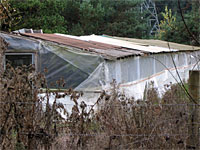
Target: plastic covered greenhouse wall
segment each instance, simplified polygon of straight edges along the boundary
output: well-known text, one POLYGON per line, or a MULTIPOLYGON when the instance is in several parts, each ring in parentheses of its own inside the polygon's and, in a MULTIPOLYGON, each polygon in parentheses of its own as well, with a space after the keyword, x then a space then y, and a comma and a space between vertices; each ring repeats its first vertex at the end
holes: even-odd
POLYGON ((37 61, 35 65, 37 66, 37 70, 43 72, 45 68, 46 70, 47 68, 46 78, 48 82, 50 88, 57 88, 56 84, 55 86, 56 81, 62 78, 65 80, 66 84, 64 88, 74 88, 76 87, 89 77, 98 66, 104 61, 101 56, 96 55, 84 52, 74 48, 63 46, 53 43, 45 41, 37 40, 29 38, 28 39, 23 37, 7 35, 8 34, 1 34, 2 37, 9 43, 9 47, 8 48, 9 52, 19 53, 23 52, 24 53, 35 53, 37 57, 37 61))
POLYGON ((195 51, 193 52, 182 52, 164 53, 151 55, 142 57, 142 56, 128 58, 124 59, 120 59, 115 61, 110 61, 108 60, 102 63, 90 76, 90 77, 77 87, 77 89, 82 90, 89 90, 93 88, 93 87, 97 87, 101 85, 104 89, 109 89, 111 82, 115 79, 120 88, 121 92, 122 92, 128 96, 132 97, 133 96, 137 99, 142 98, 144 93, 145 88, 147 88, 153 83, 155 88, 158 88, 158 90, 161 95, 165 88, 164 85, 174 83, 180 82, 178 75, 178 73, 182 80, 186 82, 189 77, 189 70, 195 69, 199 69, 199 64, 198 66, 200 51, 195 51), (96 86, 93 85, 96 84, 96 86))
POLYGON ((186 52, 161 53, 144 56, 131 57, 122 59, 114 60, 110 60, 104 59, 100 55, 83 51, 79 49, 66 46, 59 45, 51 42, 16 36, 5 34, 0 34, 9 44, 9 49, 13 52, 32 52, 37 54, 38 60, 36 63, 38 71, 43 71, 46 67, 48 71, 46 75, 47 80, 49 84, 50 88, 58 88, 50 83, 55 83, 58 79, 63 78, 66 82, 65 88, 74 88, 75 90, 88 91, 93 91, 105 89, 109 89, 111 81, 112 82, 114 78, 120 86, 120 90, 126 94, 130 96, 134 96, 136 98, 142 98, 145 89, 152 80, 155 87, 159 87, 160 92, 162 93, 165 84, 180 82, 177 73, 178 72, 183 80, 187 80, 189 75, 189 70, 193 69, 197 69, 199 60, 200 51, 186 52))

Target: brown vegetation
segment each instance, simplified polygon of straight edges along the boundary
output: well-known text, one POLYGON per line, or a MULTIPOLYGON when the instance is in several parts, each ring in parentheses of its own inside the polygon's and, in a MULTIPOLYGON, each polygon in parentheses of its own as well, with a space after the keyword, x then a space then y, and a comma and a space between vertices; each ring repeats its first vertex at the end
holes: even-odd
MULTIPOLYGON (((34 72, 34 66, 24 66, 13 69, 10 65, 7 65, 6 71, 1 73, 0 81, 1 85, 0 108, 0 150, 21 150, 26 149, 30 150, 37 149, 45 150, 56 149, 62 150, 73 149, 100 149, 104 150, 109 149, 185 149, 189 147, 186 143, 188 136, 188 121, 190 116, 187 101, 185 94, 179 86, 175 85, 166 85, 166 91, 160 99, 157 90, 153 87, 148 90, 145 100, 134 100, 134 98, 128 98, 119 92, 115 83, 113 83, 113 89, 108 93, 103 91, 94 105, 86 105, 85 102, 78 103, 78 99, 82 94, 69 89, 61 94, 58 92, 51 92, 46 88, 44 96, 39 96, 41 85, 45 87, 46 83, 44 75, 34 72), (74 103, 72 110, 67 110, 63 104, 57 102, 58 98, 69 96, 74 103), (55 98, 53 104, 50 104, 50 94, 54 94, 55 98), (65 119, 61 116, 59 111, 66 115, 65 119)), ((61 80, 56 83, 61 86, 63 81, 61 80)))

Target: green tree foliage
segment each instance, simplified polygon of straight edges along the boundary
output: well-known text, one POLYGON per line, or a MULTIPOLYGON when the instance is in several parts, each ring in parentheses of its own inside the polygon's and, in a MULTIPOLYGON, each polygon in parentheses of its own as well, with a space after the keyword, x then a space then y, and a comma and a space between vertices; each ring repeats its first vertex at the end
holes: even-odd
MULTIPOLYGON (((166 5, 173 13, 177 13, 177 12, 179 13, 178 3, 177 0, 155 0, 156 7, 158 15, 158 19, 161 20, 163 19, 163 15, 161 14, 165 11, 166 5)), ((185 12, 185 13, 189 11, 191 11, 191 6, 189 2, 191 0, 181 0, 181 4, 180 2, 181 7, 185 12)))
POLYGON ((70 29, 70 32, 74 34, 79 33, 79 34, 82 33, 82 30, 79 24, 80 16, 80 4, 81 6, 80 0, 66 0, 66 2, 63 14, 64 17, 67 22, 68 29, 70 29))
POLYGON ((63 14, 65 7, 65 1, 59 0, 11 0, 11 5, 16 8, 21 12, 22 20, 20 24, 13 29, 27 28, 42 29, 43 29, 44 32, 51 33, 57 32, 62 33, 67 33, 67 22, 64 17, 63 14))
MULTIPOLYGON (((140 6, 144 0, 3 0, 0 6, 0 30, 10 31, 24 28, 43 29, 44 32, 49 33, 62 33, 76 35, 80 35, 99 34, 97 35, 105 34, 117 36, 140 38, 149 38, 149 27, 148 27, 145 13, 140 13, 140 6), (2 4, 7 6, 5 10, 2 4)), ((187 32, 181 18, 177 1, 170 0, 157 0, 155 1, 157 8, 158 16, 160 23, 161 31, 154 37, 159 39, 181 43, 190 44, 196 44, 189 34, 187 32), (169 9, 164 9, 166 5, 169 9)), ((199 10, 199 1, 181 0, 181 7, 184 14, 184 17, 189 29, 195 37, 199 38, 200 32, 200 28, 199 24, 200 20, 199 10)))
POLYGON ((160 30, 158 34, 155 36, 159 39, 164 40, 173 41, 174 39, 173 37, 178 35, 175 34, 179 31, 178 30, 176 19, 176 15, 172 15, 172 10, 170 9, 168 9, 167 5, 165 8, 165 12, 163 12, 161 13, 163 17, 163 20, 161 20, 160 25, 160 30))
POLYGON ((73 1, 74 0, 69 0, 67 3, 70 8, 65 10, 65 17, 69 23, 68 27, 69 34, 77 35, 100 34, 107 34, 117 36, 135 37, 142 38, 145 36, 148 28, 147 27, 146 20, 142 20, 141 18, 143 14, 141 14, 139 8, 142 1, 134 0, 125 0, 127 1, 121 0, 114 1, 102 0, 95 0, 83 1, 81 2, 77 0, 73 1), (72 17, 74 15, 75 19, 72 17))
POLYGON ((70 33, 73 34, 77 35, 88 34, 99 34, 101 31, 101 29, 104 24, 104 19, 105 13, 104 9, 101 4, 102 3, 99 3, 95 6, 90 3, 92 2, 88 2, 86 1, 80 4, 79 10, 80 14, 76 16, 80 16, 77 19, 79 19, 78 21, 76 20, 76 23, 74 20, 74 23, 71 29, 69 29, 70 33))
POLYGON ((129 0, 123 1, 125 0, 117 1, 110 1, 102 0, 102 4, 105 8, 105 14, 106 14, 104 18, 106 26, 104 26, 103 31, 110 35, 121 36, 131 37, 144 38, 147 34, 148 27, 147 26, 147 21, 142 19, 143 14, 140 13, 140 7, 141 1, 133 0, 129 0))
POLYGON ((66 33, 74 35, 101 34, 107 34, 116 36, 120 36, 144 38, 148 29, 146 20, 142 19, 142 15, 140 12, 140 8, 141 0, 78 0, 10 0, 11 6, 17 9, 21 13, 22 19, 20 23, 11 30, 15 30, 23 28, 43 29, 44 32, 51 33, 57 32, 62 33, 66 33))
MULTIPOLYGON (((176 11, 179 13, 172 13, 174 12, 170 9, 168 9, 167 6, 164 13, 161 13, 163 18, 160 23, 160 27, 161 29, 157 35, 156 34, 156 38, 163 40, 175 42, 179 43, 196 45, 198 44, 195 41, 187 31, 182 20, 180 13, 180 11, 176 11)), ((200 33, 200 28, 199 24, 200 20, 199 12, 198 2, 196 1, 194 1, 190 3, 185 3, 185 6, 187 6, 187 7, 183 7, 183 3, 181 7, 183 12, 184 18, 189 30, 197 39, 198 40, 200 33)))

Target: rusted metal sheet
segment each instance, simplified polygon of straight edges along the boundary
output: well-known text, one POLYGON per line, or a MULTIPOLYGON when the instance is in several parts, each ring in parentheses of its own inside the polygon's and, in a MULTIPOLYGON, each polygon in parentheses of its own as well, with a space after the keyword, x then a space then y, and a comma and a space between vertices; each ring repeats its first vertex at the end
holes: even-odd
POLYGON ((92 52, 99 54, 105 57, 112 58, 119 58, 123 57, 139 55, 143 55, 144 54, 140 51, 135 50, 131 49, 125 49, 119 46, 108 44, 92 41, 85 41, 73 38, 67 37, 62 36, 54 34, 40 34, 28 33, 24 33, 20 35, 22 35, 40 39, 49 41, 54 42, 68 46, 69 46, 92 52))
POLYGON ((27 36, 28 36, 41 39, 54 42, 65 45, 74 47, 82 49, 89 50, 90 48, 105 49, 116 49, 121 47, 118 46, 111 45, 107 44, 104 44, 96 42, 88 41, 90 42, 80 40, 67 37, 65 37, 53 34, 42 34, 26 33, 21 34, 27 36))
POLYGON ((129 51, 125 51, 117 49, 110 49, 106 50, 102 49, 90 49, 90 51, 97 53, 105 57, 111 57, 112 59, 116 59, 126 57, 131 56, 135 55, 134 56, 142 55, 144 54, 136 51, 129 50, 131 51, 127 52, 129 51))

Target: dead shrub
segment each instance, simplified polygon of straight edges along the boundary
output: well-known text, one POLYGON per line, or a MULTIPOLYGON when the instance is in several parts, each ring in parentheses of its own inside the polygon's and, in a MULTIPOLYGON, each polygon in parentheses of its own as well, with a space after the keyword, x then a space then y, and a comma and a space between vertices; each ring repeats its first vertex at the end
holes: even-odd
MULTIPOLYGON (((78 100, 82 95, 82 93, 68 89, 61 92, 57 91, 50 92, 48 88, 44 75, 35 72, 34 66, 22 66, 14 69, 9 64, 5 71, 1 72, 0 81, 1 88, 0 103, 0 150, 9 149, 13 150, 18 149, 22 150, 25 149, 29 150, 38 149, 52 150, 57 149, 63 150, 72 149, 160 149, 187 149, 186 141, 188 137, 188 121, 189 116, 187 103, 188 101, 183 91, 176 85, 166 85, 167 90, 161 99, 159 96, 156 89, 152 87, 147 91, 147 95, 144 100, 134 100, 134 98, 128 98, 119 92, 115 83, 113 83, 113 87, 109 93, 103 91, 94 105, 88 105, 84 102, 79 103, 78 100), (70 114, 63 104, 56 101, 67 96, 75 103, 70 114), (41 85, 45 86, 46 89, 41 91, 41 85), (54 97, 53 103, 49 103, 53 95, 54 97), (45 91, 44 96, 39 96, 40 93, 45 91), (64 119, 60 112, 66 115, 64 119)), ((61 86, 64 84, 62 79, 56 83, 61 86)))
POLYGON ((73 126, 68 126, 64 129, 66 134, 62 136, 56 141, 57 143, 61 142, 63 146, 54 148, 65 149, 186 149, 186 141, 188 137, 188 110, 186 97, 180 88, 176 85, 169 85, 168 90, 158 102, 158 96, 156 93, 156 89, 150 89, 150 91, 146 101, 142 100, 138 101, 128 98, 123 95, 119 94, 116 85, 110 94, 103 92, 97 102, 98 108, 95 112, 91 110, 92 113, 84 111, 81 107, 76 106, 76 113, 71 115, 72 118, 68 120, 68 125, 70 124, 73 126), (182 95, 177 94, 177 92, 183 93, 182 95), (180 105, 180 98, 182 103, 180 105), (155 102, 154 97, 157 101, 155 102), (153 94, 151 94, 153 90, 153 94))

